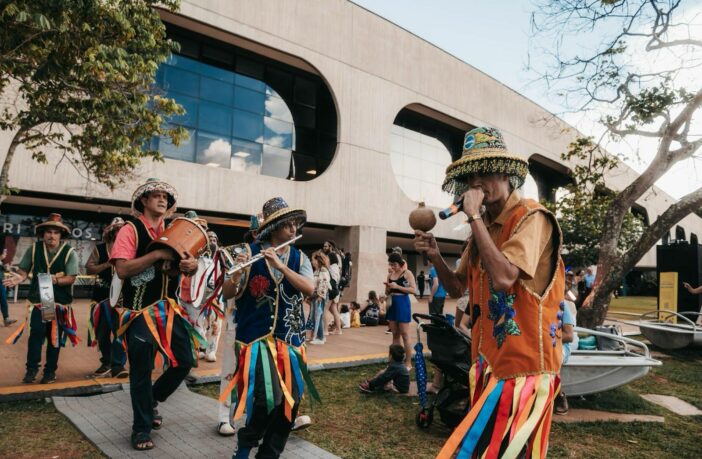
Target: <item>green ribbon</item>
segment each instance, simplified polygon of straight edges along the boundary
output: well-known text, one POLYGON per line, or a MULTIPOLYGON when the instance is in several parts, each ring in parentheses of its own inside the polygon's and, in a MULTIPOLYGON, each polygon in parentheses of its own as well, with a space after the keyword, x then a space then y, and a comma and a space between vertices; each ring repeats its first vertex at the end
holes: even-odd
POLYGON ((298 350, 291 346, 291 348, 298 358, 299 366, 302 373, 309 393, 312 398, 317 401, 321 403, 321 398, 313 382, 308 370, 307 365, 303 360, 301 355, 298 350))
POLYGON ((271 374, 269 353, 270 351, 266 343, 259 341, 254 344, 259 346, 259 353, 261 356, 263 369, 266 397, 267 412, 270 413, 274 409, 275 403, 273 394, 272 379, 271 374))

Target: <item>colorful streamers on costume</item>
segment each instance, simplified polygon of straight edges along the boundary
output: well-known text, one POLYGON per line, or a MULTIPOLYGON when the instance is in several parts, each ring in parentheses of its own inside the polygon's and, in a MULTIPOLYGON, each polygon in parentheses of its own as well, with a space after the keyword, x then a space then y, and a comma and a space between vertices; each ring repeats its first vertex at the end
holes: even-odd
POLYGON ((549 374, 539 374, 506 379, 500 379, 493 377, 491 369, 481 355, 472 366, 469 374, 470 380, 472 405, 468 414, 454 431, 437 456, 438 459, 449 459, 457 452, 457 459, 467 459, 471 457, 478 457, 486 459, 509 458, 517 458, 524 451, 527 458, 545 458, 547 452, 554 398, 560 385, 559 377, 549 374))
POLYGON ((140 310, 124 309, 118 309, 119 315, 119 321, 117 334, 118 338, 123 335, 134 320, 142 315, 161 353, 168 358, 172 367, 177 367, 178 363, 171 348, 172 334, 174 323, 177 317, 181 318, 188 334, 191 338, 192 344, 191 349, 194 362, 197 362, 197 350, 205 340, 195 329, 186 318, 187 316, 183 309, 171 298, 167 298, 158 301, 140 310))
MULTIPOLYGON (((56 313, 56 319, 50 322, 51 329, 49 343, 52 347, 65 347, 67 337, 70 340, 73 346, 77 345, 80 340, 77 334, 77 325, 71 305, 64 305, 55 303, 56 313), (61 330, 63 334, 59 333, 61 330)), ((18 342, 27 326, 30 322, 31 315, 34 308, 41 309, 41 304, 36 304, 28 303, 27 308, 27 314, 24 322, 5 341, 6 344, 14 344, 18 342)))
POLYGON ((306 352, 304 347, 297 348, 271 336, 267 336, 248 344, 237 341, 235 347, 235 351, 238 357, 237 362, 237 368, 229 384, 220 396, 219 401, 225 403, 231 392, 236 389, 237 397, 234 420, 240 419, 246 410, 248 424, 254 405, 254 388, 256 384, 262 384, 265 388, 267 410, 269 414, 275 407, 275 393, 274 384, 278 383, 282 394, 285 412, 288 420, 292 421, 292 410, 296 402, 302 398, 306 386, 314 401, 322 401, 309 375, 306 352), (260 363, 262 371, 263 381, 257 381, 256 368, 260 363), (275 368, 275 374, 271 370, 271 366, 275 368))
POLYGON ((109 330, 116 335, 115 325, 113 322, 112 312, 109 300, 109 298, 100 302, 93 302, 90 309, 88 329, 88 336, 87 345, 90 347, 95 347, 98 345, 97 336, 97 330, 99 325, 102 320, 106 320, 109 330))

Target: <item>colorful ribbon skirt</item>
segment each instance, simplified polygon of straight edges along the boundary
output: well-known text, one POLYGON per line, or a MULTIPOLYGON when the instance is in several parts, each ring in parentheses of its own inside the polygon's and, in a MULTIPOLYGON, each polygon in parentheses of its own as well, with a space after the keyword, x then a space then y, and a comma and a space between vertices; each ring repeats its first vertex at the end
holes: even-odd
POLYGON ((437 458, 447 459, 456 454, 458 459, 479 458, 493 459, 525 457, 530 458, 546 458, 554 400, 560 389, 560 379, 554 374, 539 374, 506 379, 499 379, 493 376, 491 368, 481 356, 472 366, 469 373, 470 377, 471 409, 444 445, 437 458))

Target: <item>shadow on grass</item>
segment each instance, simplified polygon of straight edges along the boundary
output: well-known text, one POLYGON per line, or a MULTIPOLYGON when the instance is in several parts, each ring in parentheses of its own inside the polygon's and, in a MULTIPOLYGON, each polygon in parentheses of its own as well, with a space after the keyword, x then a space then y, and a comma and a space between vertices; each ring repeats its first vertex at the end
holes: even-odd
POLYGON ((105 456, 93 445, 71 424, 69 420, 56 410, 53 404, 40 400, 0 403, 0 457, 13 458, 37 458, 42 457, 81 458, 101 458, 105 456))

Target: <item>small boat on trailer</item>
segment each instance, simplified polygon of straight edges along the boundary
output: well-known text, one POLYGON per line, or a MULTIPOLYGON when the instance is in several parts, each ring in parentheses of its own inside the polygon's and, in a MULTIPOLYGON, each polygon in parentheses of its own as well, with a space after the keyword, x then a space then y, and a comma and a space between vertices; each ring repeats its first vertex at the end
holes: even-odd
POLYGON ((629 338, 578 327, 575 327, 575 332, 597 336, 617 341, 622 344, 622 349, 617 351, 583 350, 572 350, 568 363, 562 366, 560 375, 563 391, 569 396, 586 395, 605 391, 615 388, 644 377, 649 371, 651 367, 663 365, 660 361, 651 358, 649 349, 644 343, 629 338))
POLYGON ((685 312, 678 312, 667 310, 653 310, 642 314, 637 322, 625 322, 627 323, 638 326, 642 335, 646 337, 654 345, 663 349, 671 350, 684 348, 688 346, 702 346, 702 327, 696 323, 702 313, 689 311, 685 312))

